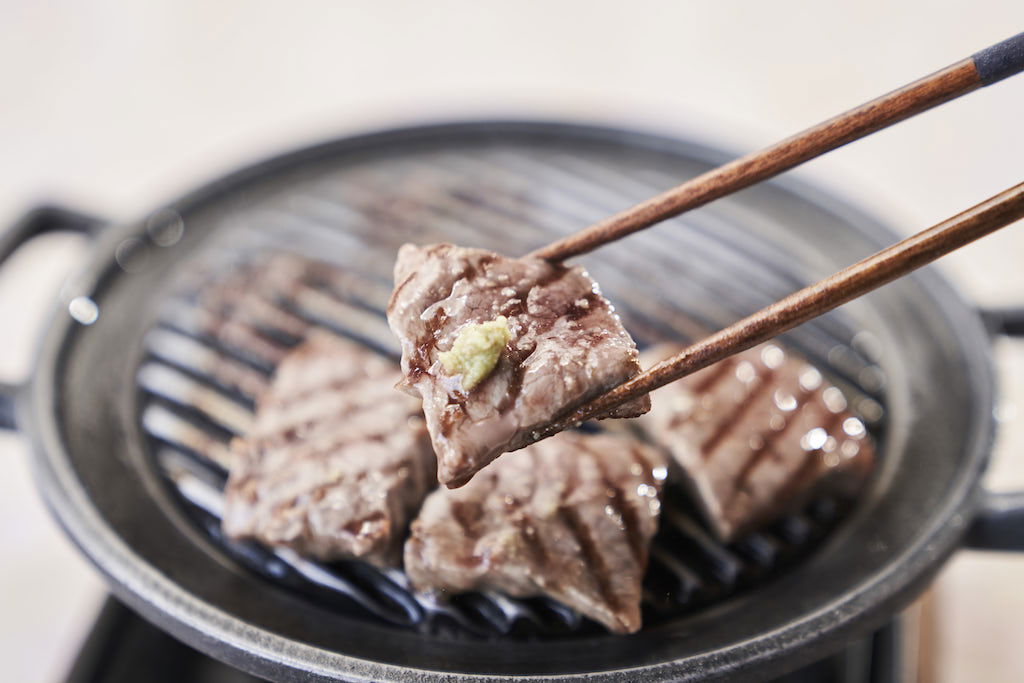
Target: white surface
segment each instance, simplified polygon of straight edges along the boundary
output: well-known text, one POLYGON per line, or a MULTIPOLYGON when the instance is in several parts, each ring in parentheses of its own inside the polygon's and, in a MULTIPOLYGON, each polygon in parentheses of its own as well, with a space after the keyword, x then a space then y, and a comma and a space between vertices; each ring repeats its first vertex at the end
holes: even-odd
MULTIPOLYGON (((554 117, 636 125, 703 138, 744 151, 766 144, 1024 29, 1024 2, 776 2, 770 3, 594 2, 207 2, 176 0, 29 3, 0 0, 0 220, 9 220, 37 198, 52 198, 115 218, 131 217, 227 169, 281 149, 333 135, 405 122, 486 116, 554 117)), ((1024 80, 1016 79, 979 92, 808 164, 798 175, 830 185, 914 231, 1022 180, 1024 80)), ((0 437, 0 460, 8 460, 0 486, 0 656, 10 681, 57 681, 100 592, 99 582, 50 521, 32 488, 19 439, 0 437)), ((945 574, 939 605, 950 613, 943 626, 946 680, 1011 680, 1023 675, 1024 614, 1019 583, 1024 560, 963 554, 945 574)), ((44 307, 80 245, 52 239, 0 274, 0 377, 26 372, 33 313, 44 307)), ((1024 303, 1024 235, 1020 225, 949 258, 944 269, 980 303, 1024 303)), ((1013 426, 1000 442, 996 477, 1004 484, 1024 485, 1023 429, 1013 426)), ((1007 378, 1015 401, 1024 400, 1024 357, 1008 345, 1000 355, 1015 368, 1007 378)))

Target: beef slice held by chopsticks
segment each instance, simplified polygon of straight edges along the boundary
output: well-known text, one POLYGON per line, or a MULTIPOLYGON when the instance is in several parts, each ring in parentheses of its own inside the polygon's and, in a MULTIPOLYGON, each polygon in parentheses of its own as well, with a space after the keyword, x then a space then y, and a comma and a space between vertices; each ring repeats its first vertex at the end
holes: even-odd
MULTIPOLYGON (((438 461, 438 480, 450 487, 459 487, 501 453, 521 448, 537 439, 535 432, 559 417, 640 372, 636 347, 607 300, 600 293, 595 282, 579 267, 570 268, 536 259, 511 259, 487 250, 440 244, 422 247, 407 244, 400 249, 395 268, 395 287, 388 309, 388 322, 401 341, 403 380, 400 387, 423 400, 423 410, 438 461)), ((645 396, 598 417, 634 417, 649 410, 649 399, 645 396)))
POLYGON ((224 531, 233 538, 254 538, 269 545, 287 547, 322 560, 354 557, 382 566, 398 564, 404 531, 427 493, 436 486, 436 465, 417 402, 393 389, 400 374, 392 361, 349 341, 318 330, 282 360, 268 390, 259 397, 253 430, 244 438, 233 441, 230 473, 225 492, 224 531))
POLYGON ((501 458, 460 489, 438 489, 427 498, 405 546, 405 569, 415 589, 450 594, 476 590, 497 590, 516 597, 547 596, 564 603, 620 634, 640 629, 641 582, 647 565, 649 543, 657 528, 662 484, 666 475, 663 453, 630 437, 607 434, 589 435, 566 431, 527 447, 513 457, 501 458))
MULTIPOLYGON (((853 496, 862 488, 874 464, 874 449, 863 422, 850 412, 841 390, 827 383, 819 371, 805 361, 771 343, 752 348, 663 387, 652 394, 652 410, 638 421, 651 440, 667 449, 678 466, 716 536, 728 542, 797 509, 820 493, 853 496)), ((665 345, 644 352, 645 365, 655 363, 680 351, 681 347, 665 345)))

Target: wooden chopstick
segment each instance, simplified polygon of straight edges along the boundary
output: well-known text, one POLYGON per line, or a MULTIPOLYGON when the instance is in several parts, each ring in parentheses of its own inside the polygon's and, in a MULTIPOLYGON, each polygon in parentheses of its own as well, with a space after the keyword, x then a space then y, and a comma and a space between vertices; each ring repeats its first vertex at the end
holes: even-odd
POLYGON ((637 398, 651 391, 764 341, 854 299, 1024 217, 1024 182, 963 212, 876 253, 812 285, 808 286, 690 346, 677 355, 659 363, 557 421, 537 436, 543 438, 576 425, 595 415, 637 398))
POLYGON ((979 88, 996 82, 1024 70, 1024 32, 928 76, 828 120, 771 146, 732 161, 580 231, 531 253, 531 257, 559 261, 581 254, 771 177, 827 152, 979 88))

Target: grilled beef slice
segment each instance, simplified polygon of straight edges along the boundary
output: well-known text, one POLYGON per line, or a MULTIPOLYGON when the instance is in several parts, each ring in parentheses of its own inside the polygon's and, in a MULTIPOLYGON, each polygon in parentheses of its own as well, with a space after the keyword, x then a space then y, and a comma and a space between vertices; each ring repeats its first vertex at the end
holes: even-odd
POLYGON ((201 291, 197 304, 199 331, 225 346, 263 365, 274 367, 283 359, 290 346, 305 337, 311 327, 307 321, 288 310, 296 295, 305 285, 305 280, 318 272, 327 270, 331 266, 279 251, 261 259, 237 267, 224 277, 220 275, 201 291))
MULTIPOLYGON (((438 460, 438 480, 450 487, 459 487, 501 453, 521 448, 537 439, 533 433, 557 417, 639 373, 637 348, 595 283, 581 267, 569 268, 540 260, 507 258, 490 251, 443 244, 422 247, 406 244, 400 249, 395 268, 395 287, 388 309, 388 322, 402 343, 403 390, 423 398, 423 410, 438 460), (460 331, 468 325, 492 320, 505 315, 512 336, 490 375, 468 392, 463 390, 458 377, 448 376, 437 356, 451 348, 460 331)), ((650 401, 644 397, 599 417, 632 417, 648 411, 650 401)))
POLYGON ((575 432, 564 432, 527 447, 513 457, 501 458, 460 489, 439 489, 427 498, 405 547, 405 570, 416 589, 447 594, 476 590, 498 590, 515 597, 550 596, 619 633, 636 632, 640 627, 641 582, 647 565, 648 545, 657 528, 662 483, 666 475, 664 455, 633 438, 607 434, 586 435, 575 432))
MULTIPOLYGON (((874 450, 863 423, 846 409, 846 401, 839 389, 826 383, 817 369, 774 344, 764 344, 720 362, 654 392, 652 410, 639 421, 652 441, 662 445, 681 469, 711 527, 722 540, 730 541, 795 510, 818 494, 856 495, 873 467, 874 450)), ((645 365, 655 363, 682 349, 665 345, 643 353, 645 365)))
POLYGON ((286 546, 304 554, 326 560, 352 556, 380 565, 397 565, 404 529, 427 493, 436 485, 435 462, 416 401, 393 390, 399 374, 392 362, 355 344, 321 331, 310 333, 306 341, 289 353, 281 363, 269 389, 258 400, 253 432, 232 443, 232 464, 225 492, 224 530, 232 538, 254 538, 272 546, 286 546))

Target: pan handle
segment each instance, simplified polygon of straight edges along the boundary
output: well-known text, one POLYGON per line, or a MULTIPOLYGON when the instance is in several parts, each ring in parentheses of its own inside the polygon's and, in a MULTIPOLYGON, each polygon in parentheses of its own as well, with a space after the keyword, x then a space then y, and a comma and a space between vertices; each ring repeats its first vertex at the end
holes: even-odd
POLYGON ((1024 307, 1019 308, 1009 307, 1005 308, 982 310, 981 315, 987 328, 991 334, 1013 337, 1024 337, 1024 307))
POLYGON ((15 416, 15 403, 18 387, 12 384, 0 382, 0 429, 16 429, 15 416))
MULTIPOLYGON (((967 547, 980 550, 1024 551, 1024 491, 1004 493, 986 492, 979 513, 970 526, 966 538, 967 547)), ((982 318, 990 332, 995 336, 1024 337, 1024 308, 1005 308, 981 311, 982 318)))
MULTIPOLYGON (((45 234, 59 232, 68 232, 92 235, 105 223, 92 216, 74 210, 52 205, 41 205, 28 211, 9 229, 0 235, 0 266, 21 246, 36 237, 45 234)), ((19 386, 0 381, 0 429, 14 429, 16 425, 15 410, 19 386)))
POLYGON ((966 547, 979 550, 1016 551, 1024 551, 1024 492, 1001 493, 987 492, 979 514, 971 524, 966 537, 966 547))

